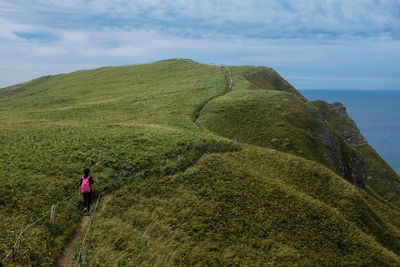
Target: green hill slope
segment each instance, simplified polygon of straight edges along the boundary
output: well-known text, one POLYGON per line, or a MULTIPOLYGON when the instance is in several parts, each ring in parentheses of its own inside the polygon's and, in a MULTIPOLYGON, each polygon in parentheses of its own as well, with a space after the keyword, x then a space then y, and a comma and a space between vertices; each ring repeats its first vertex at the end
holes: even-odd
POLYGON ((367 176, 367 167, 358 152, 350 147, 332 128, 327 122, 318 109, 303 97, 291 87, 278 76, 273 79, 270 69, 254 68, 233 68, 234 80, 239 81, 239 85, 234 88, 233 92, 210 102, 205 108, 199 121, 212 131, 229 138, 256 145, 275 149, 307 158, 320 163, 334 170, 340 175, 356 185, 363 187, 367 176), (263 88, 254 85, 270 79, 273 81, 263 88), (276 89, 270 85, 276 83, 276 89))
POLYGON ((102 265, 112 262, 119 264, 172 265, 262 265, 266 263, 274 265, 325 265, 396 265, 400 263, 398 255, 400 247, 398 228, 387 222, 394 218, 399 224, 398 212, 380 213, 378 209, 391 210, 387 205, 380 203, 320 165, 291 155, 263 148, 249 147, 239 153, 207 154, 193 167, 178 175, 153 178, 133 184, 106 198, 89 241, 88 253, 90 261, 102 265), (385 248, 382 243, 391 249, 385 248))
POLYGON ((87 265, 190 265, 199 264, 234 265, 291 264, 310 265, 322 264, 337 265, 400 265, 400 245, 398 191, 384 189, 388 178, 380 174, 389 172, 390 168, 382 162, 379 156, 348 143, 326 112, 308 101, 272 69, 252 66, 231 67, 234 84, 233 91, 227 92, 229 74, 224 68, 198 64, 190 60, 169 60, 143 65, 103 68, 45 77, 0 90, 0 175, 2 179, 0 189, 0 256, 5 255, 21 229, 49 210, 50 206, 70 195, 74 197, 58 206, 54 225, 43 219, 23 233, 23 240, 16 254, 16 262, 27 265, 54 264, 81 215, 76 191, 81 168, 90 167, 96 183, 95 194, 124 181, 131 181, 119 190, 110 193, 100 202, 85 249, 87 265), (370 175, 375 169, 374 179, 366 180, 368 167, 370 175))

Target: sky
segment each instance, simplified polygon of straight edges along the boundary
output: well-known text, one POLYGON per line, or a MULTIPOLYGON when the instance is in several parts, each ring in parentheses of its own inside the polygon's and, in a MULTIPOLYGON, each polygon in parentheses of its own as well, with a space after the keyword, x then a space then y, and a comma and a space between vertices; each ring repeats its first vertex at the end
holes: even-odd
POLYGON ((195 0, 191 1, 179 0, 162 1, 158 0, 67 0, 0 0, 0 88, 8 86, 42 76, 112 65, 125 65, 145 63, 170 58, 190 58, 197 61, 233 65, 261 65, 273 68, 298 89, 357 89, 400 90, 400 0, 228 0, 195 0))

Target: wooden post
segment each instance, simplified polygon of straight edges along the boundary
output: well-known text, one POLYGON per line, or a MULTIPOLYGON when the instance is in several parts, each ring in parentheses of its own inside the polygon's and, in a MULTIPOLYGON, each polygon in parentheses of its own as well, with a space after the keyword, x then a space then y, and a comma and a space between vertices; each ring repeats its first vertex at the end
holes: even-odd
POLYGON ((81 259, 82 265, 85 265, 86 261, 86 249, 84 249, 82 254, 82 258, 81 259))
POLYGON ((56 205, 53 204, 51 208, 50 221, 52 223, 54 223, 55 213, 56 209, 56 205))

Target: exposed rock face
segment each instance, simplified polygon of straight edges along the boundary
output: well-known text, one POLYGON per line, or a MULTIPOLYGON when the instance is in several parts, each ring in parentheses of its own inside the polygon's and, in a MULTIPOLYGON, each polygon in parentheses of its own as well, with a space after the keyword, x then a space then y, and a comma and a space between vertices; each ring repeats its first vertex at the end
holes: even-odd
POLYGON ((338 117, 342 117, 343 120, 346 120, 346 124, 343 125, 345 126, 339 129, 336 129, 340 135, 347 143, 352 144, 362 144, 367 143, 366 139, 363 136, 354 122, 347 113, 346 110, 345 106, 339 102, 335 102, 331 104, 327 104, 326 108, 330 111, 335 115, 338 117))
POLYGON ((366 164, 360 153, 356 151, 353 148, 352 153, 347 168, 351 171, 352 183, 357 186, 361 188, 364 188, 368 175, 368 169, 366 164))
POLYGON ((341 149, 336 135, 335 134, 327 124, 324 128, 320 135, 320 140, 321 138, 322 143, 326 149, 328 154, 326 156, 332 159, 334 163, 335 167, 337 173, 343 177, 344 177, 344 170, 341 158, 341 149))
MULTIPOLYGON (((321 114, 318 114, 317 119, 323 123, 324 127, 322 131, 319 136, 327 152, 326 156, 330 158, 333 162, 335 166, 336 172, 341 176, 348 180, 358 187, 363 188, 367 179, 368 174, 367 171, 367 166, 364 160, 358 152, 351 148, 351 153, 348 157, 344 158, 342 155, 342 147, 339 139, 340 137, 331 128, 325 119, 321 114)), ((343 112, 343 109, 342 109, 337 112, 343 112)), ((345 114, 347 117, 347 113, 342 113, 345 114)))
POLYGON ((346 115, 347 117, 347 114, 345 106, 339 102, 335 102, 330 104, 328 102, 327 106, 327 110, 328 109, 332 111, 341 116, 346 115))
POLYGON ((397 189, 400 191, 400 183, 396 181, 393 181, 397 189))

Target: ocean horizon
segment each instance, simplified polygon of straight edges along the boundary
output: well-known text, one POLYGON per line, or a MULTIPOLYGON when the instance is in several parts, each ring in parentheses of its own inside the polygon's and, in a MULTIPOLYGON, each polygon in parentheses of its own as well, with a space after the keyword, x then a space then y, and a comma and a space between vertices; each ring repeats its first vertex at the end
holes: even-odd
POLYGON ((356 90, 334 89, 298 89, 304 96, 311 101, 316 100, 323 100, 329 103, 335 102, 339 102, 345 105, 347 112, 357 125, 360 131, 370 144, 379 154, 396 172, 400 173, 400 158, 398 154, 400 151, 400 90, 356 90))

